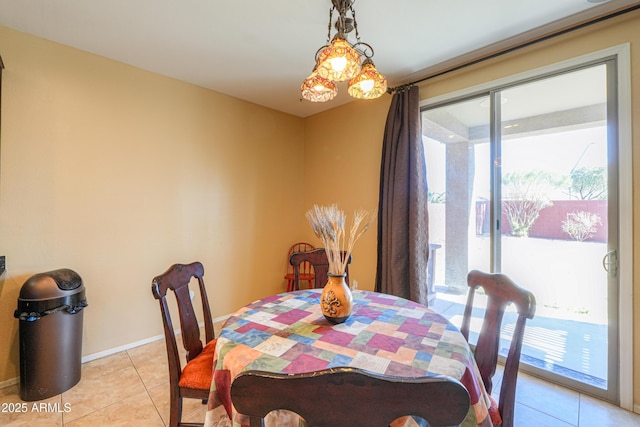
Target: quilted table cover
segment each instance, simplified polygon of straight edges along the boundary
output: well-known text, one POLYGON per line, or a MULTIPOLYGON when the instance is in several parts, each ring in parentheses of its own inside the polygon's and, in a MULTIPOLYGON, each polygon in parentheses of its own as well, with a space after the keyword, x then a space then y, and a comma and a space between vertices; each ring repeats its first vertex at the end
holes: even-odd
MULTIPOLYGON (((242 371, 254 369, 287 373, 301 373, 341 366, 351 366, 387 375, 412 377, 436 374, 450 376, 460 381, 468 390, 472 406, 462 426, 492 426, 487 408, 491 403, 486 393, 472 353, 466 341, 457 328, 440 315, 421 305, 405 299, 368 291, 353 291, 354 307, 352 314, 345 323, 335 325, 327 321, 321 313, 319 303, 321 289, 309 289, 274 295, 243 307, 228 319, 219 335, 214 360, 214 373, 205 425, 209 427, 236 426, 249 426, 248 418, 234 410, 230 397, 230 388, 233 378, 242 371)), ((266 419, 267 425, 288 426, 304 426, 304 421, 289 411, 275 411, 266 419)), ((393 426, 407 426, 424 425, 424 421, 406 417, 396 421, 393 426)))

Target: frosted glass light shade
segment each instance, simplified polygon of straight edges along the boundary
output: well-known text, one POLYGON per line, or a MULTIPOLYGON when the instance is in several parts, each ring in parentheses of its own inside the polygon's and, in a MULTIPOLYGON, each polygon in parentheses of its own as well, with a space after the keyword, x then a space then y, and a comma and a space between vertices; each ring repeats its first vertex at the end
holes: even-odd
POLYGON ((317 71, 321 76, 334 81, 343 81, 351 78, 357 75, 361 68, 361 59, 359 54, 351 45, 351 44, 342 37, 336 36, 328 47, 322 50, 318 58, 318 62, 317 71))
POLYGON ((315 69, 310 76, 302 83, 301 88, 302 97, 312 102, 325 102, 333 99, 337 93, 337 87, 336 83, 319 75, 315 69))
POLYGON ((367 59, 362 67, 360 73, 349 81, 348 94, 353 97, 360 99, 371 99, 378 98, 387 91, 387 81, 384 75, 380 74, 375 67, 372 61, 367 59))

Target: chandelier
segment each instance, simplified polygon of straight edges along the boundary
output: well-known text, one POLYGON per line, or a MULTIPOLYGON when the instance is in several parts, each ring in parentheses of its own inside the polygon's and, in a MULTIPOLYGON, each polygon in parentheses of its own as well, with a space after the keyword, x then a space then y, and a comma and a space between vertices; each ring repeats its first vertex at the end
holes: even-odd
POLYGON ((355 13, 353 6, 354 0, 332 0, 332 6, 329 13, 329 20, 327 42, 315 54, 315 65, 311 74, 301 85, 302 98, 315 102, 325 102, 334 98, 338 90, 336 82, 348 80, 348 92, 352 97, 360 99, 372 99, 380 97, 387 90, 387 82, 385 76, 379 73, 372 60, 374 52, 372 47, 368 44, 360 41, 355 13), (335 24, 336 33, 331 40, 332 23, 334 11, 338 14, 335 24), (354 30, 356 43, 349 42, 347 36, 354 30))

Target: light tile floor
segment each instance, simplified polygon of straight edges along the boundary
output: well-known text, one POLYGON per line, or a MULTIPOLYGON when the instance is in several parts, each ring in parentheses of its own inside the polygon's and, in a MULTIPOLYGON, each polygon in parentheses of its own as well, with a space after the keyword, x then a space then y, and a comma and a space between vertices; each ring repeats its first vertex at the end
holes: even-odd
MULTIPOLYGON (((0 389, 0 426, 51 427, 152 426, 167 426, 169 414, 168 372, 164 340, 152 343, 86 363, 82 367, 82 379, 76 386, 64 393, 41 402, 26 402, 26 412, 15 412, 24 405, 19 396, 19 385, 14 385, 0 389)), ((588 396, 548 383, 521 372, 518 382, 515 426, 520 427, 609 427, 640 426, 640 416, 588 396)), ((202 422, 205 416, 206 406, 195 400, 187 399, 185 403, 186 422, 202 422)), ((501 378, 496 378, 494 394, 498 393, 501 378)))

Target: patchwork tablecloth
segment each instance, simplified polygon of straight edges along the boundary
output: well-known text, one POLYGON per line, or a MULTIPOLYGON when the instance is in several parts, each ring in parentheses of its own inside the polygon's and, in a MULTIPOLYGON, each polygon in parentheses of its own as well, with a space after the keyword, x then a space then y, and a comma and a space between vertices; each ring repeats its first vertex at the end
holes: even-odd
MULTIPOLYGON (((463 426, 491 426, 488 410, 490 404, 471 350, 461 333, 443 317, 421 305, 398 297, 367 291, 353 291, 354 307, 352 315, 342 324, 335 325, 327 321, 321 313, 319 303, 321 289, 310 289, 275 295, 255 302, 241 309, 228 319, 218 338, 214 360, 214 374, 205 426, 209 427, 228 426, 244 426, 248 425, 248 418, 234 411, 230 398, 230 386, 234 377, 242 371, 254 369, 288 373, 300 373, 341 366, 356 367, 388 375, 412 377, 435 374, 450 376, 460 381, 468 389, 472 405, 463 426)), ((270 415, 278 418, 274 425, 283 426, 298 426, 299 419, 285 410, 270 415)), ((398 421, 397 425, 415 425, 416 421, 409 417, 398 421)))

